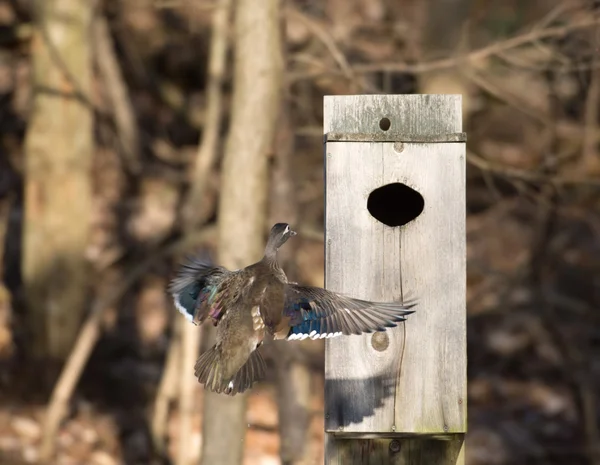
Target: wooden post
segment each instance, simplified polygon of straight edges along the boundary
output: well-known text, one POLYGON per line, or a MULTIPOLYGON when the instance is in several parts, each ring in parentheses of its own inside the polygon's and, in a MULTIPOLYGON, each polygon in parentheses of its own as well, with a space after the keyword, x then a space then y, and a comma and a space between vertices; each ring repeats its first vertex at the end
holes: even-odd
POLYGON ((406 322, 387 332, 329 339, 326 344, 325 393, 326 464, 359 464, 452 465, 464 463, 463 441, 466 430, 466 320, 465 135, 462 131, 460 95, 361 95, 363 96, 325 96, 324 119, 326 169, 326 287, 353 297, 381 301, 397 301, 415 296, 419 303, 406 322))

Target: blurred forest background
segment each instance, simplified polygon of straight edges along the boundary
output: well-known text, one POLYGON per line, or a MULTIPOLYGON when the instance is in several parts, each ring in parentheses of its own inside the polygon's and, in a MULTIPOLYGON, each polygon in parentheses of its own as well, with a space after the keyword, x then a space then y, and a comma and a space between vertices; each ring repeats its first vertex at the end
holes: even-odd
POLYGON ((207 344, 213 334, 182 323, 164 289, 183 254, 208 249, 226 266, 242 267, 258 257, 272 221, 290 221, 300 233, 282 257, 291 280, 323 285, 323 195, 322 102, 325 94, 376 93, 461 93, 467 134, 469 428, 466 457, 468 465, 543 464, 599 465, 600 304, 600 2, 579 0, 89 0, 0 0, 0 305, 0 463, 113 464, 319 464, 323 462, 323 342, 296 342, 268 348, 269 378, 245 396, 228 397, 205 394, 192 375, 199 344, 207 344))

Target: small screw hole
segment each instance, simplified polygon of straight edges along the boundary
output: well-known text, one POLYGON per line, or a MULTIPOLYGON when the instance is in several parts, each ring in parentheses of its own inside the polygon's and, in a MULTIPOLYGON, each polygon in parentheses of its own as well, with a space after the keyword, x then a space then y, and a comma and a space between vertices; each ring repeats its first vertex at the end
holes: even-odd
POLYGON ((379 125, 380 129, 384 131, 388 131, 390 129, 391 125, 391 121, 386 117, 385 117, 380 120, 379 125))

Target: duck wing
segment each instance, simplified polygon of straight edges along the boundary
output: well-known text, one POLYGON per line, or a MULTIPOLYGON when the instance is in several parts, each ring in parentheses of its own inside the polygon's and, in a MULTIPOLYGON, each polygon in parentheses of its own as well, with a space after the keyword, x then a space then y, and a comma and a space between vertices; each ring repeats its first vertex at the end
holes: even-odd
POLYGON ((180 267, 176 276, 171 282, 168 289, 173 298, 176 308, 190 321, 196 324, 200 324, 210 315, 216 322, 223 316, 225 309, 223 301, 227 300, 227 288, 226 283, 235 274, 222 267, 216 266, 205 258, 189 257, 180 267))
POLYGON ((404 321, 406 316, 414 312, 411 308, 416 304, 416 300, 412 300, 401 303, 391 303, 374 302, 351 298, 322 288, 290 284, 286 286, 285 301, 283 313, 289 320, 290 329, 287 336, 288 340, 309 338, 313 339, 336 336, 341 334, 348 335, 382 331, 387 328, 396 326, 397 322, 404 321))

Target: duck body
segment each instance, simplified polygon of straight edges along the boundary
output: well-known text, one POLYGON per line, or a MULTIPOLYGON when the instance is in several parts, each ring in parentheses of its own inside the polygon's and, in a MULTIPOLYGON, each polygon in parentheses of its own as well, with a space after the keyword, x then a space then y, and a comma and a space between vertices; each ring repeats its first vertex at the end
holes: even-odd
POLYGON ((189 320, 196 324, 201 324, 208 319, 217 327, 216 344, 201 356, 196 363, 195 372, 200 381, 213 391, 234 394, 247 389, 246 384, 255 378, 263 378, 265 363, 257 349, 263 342, 265 335, 265 326, 260 315, 260 305, 265 299, 261 292, 267 285, 265 278, 257 279, 258 264, 236 271, 229 271, 220 267, 211 268, 208 263, 191 261, 187 265, 188 272, 196 269, 196 279, 174 294, 177 309, 189 320))
POLYGON ((180 267, 178 275, 171 283, 169 290, 173 296, 176 307, 187 319, 198 325, 209 319, 217 328, 216 344, 197 360, 194 374, 207 389, 232 395, 247 390, 254 382, 264 378, 265 363, 258 349, 267 335, 277 339, 295 339, 332 337, 344 334, 360 334, 365 332, 382 331, 404 320, 414 303, 375 303, 343 296, 321 288, 305 286, 289 283, 284 272, 277 263, 276 254, 278 248, 295 234, 286 223, 278 223, 272 228, 263 259, 241 270, 231 271, 201 259, 192 259, 180 267))

